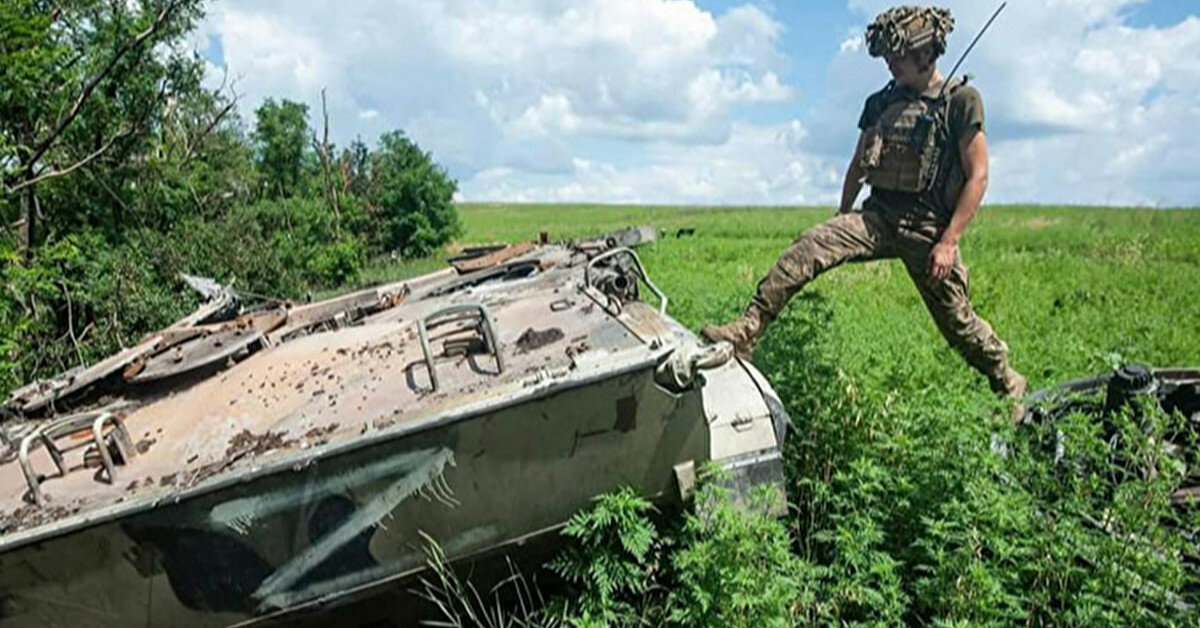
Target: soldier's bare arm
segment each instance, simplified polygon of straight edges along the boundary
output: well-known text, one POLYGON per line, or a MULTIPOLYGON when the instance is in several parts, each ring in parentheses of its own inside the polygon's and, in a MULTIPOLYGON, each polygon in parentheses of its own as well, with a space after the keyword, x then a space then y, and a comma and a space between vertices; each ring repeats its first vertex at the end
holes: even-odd
POLYGON ((847 168, 838 213, 848 213, 852 210, 863 185, 863 178, 864 174, 860 166, 865 139, 865 133, 860 133, 854 153, 847 168))
POLYGON ((948 276, 956 258, 959 241, 967 226, 975 216, 984 196, 988 183, 988 158, 986 136, 982 130, 977 130, 961 138, 960 151, 962 166, 966 181, 958 197, 954 213, 939 241, 933 248, 930 255, 930 277, 937 282, 948 276))

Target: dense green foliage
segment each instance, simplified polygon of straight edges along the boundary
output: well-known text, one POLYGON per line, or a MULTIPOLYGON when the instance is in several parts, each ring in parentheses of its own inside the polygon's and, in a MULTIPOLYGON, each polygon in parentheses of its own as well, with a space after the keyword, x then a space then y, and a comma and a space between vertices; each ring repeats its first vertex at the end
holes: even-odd
MULTIPOLYGON (((1070 416, 1057 426, 1009 427, 1006 409, 987 392, 986 384, 942 340, 897 261, 841 267, 815 281, 775 324, 754 359, 780 393, 796 423, 785 451, 792 511, 781 523, 789 529, 796 565, 739 553, 737 541, 721 534, 748 526, 740 514, 706 529, 705 536, 672 541, 649 563, 657 566, 646 595, 622 598, 652 625, 680 618, 707 625, 1195 626, 1195 613, 1177 604, 1199 602, 1195 512, 1175 513, 1166 498, 1184 470, 1153 435, 1169 433, 1174 416, 1119 417, 1106 431, 1086 416, 1070 416), (747 580, 767 600, 771 591, 791 591, 791 604, 740 605, 729 597, 747 580), (698 570, 687 578, 662 566, 684 564, 698 570), (1060 431, 1066 448, 1065 463, 1053 463, 1060 431), (771 564, 748 578, 733 567, 752 569, 771 564), (704 612, 727 613, 715 624, 704 612)), ((1122 210, 1014 207, 985 209, 964 241, 964 257, 972 269, 972 301, 1011 346, 1014 363, 1038 387, 1105 370, 1122 360, 1174 366, 1200 364, 1200 319, 1191 287, 1200 273, 1200 215, 1193 211, 1122 210)), ((798 232, 828 215, 830 210, 641 208, 481 205, 462 208, 468 237, 481 241, 526 238, 544 228, 555 237, 589 234, 633 224, 653 223, 670 235, 682 226, 698 229, 693 238, 667 238, 641 251, 649 272, 671 299, 671 313, 691 328, 736 315, 760 275, 798 232)))
POLYGON ((255 129, 251 135, 255 146, 256 163, 259 169, 265 194, 272 198, 287 198, 296 194, 301 184, 304 165, 303 161, 309 142, 308 109, 306 105, 286 100, 277 102, 269 98, 256 110, 255 129))
POLYGON ((6 227, 0 237, 0 395, 20 383, 95 360, 174 320, 195 304, 177 277, 180 272, 208 275, 252 293, 289 297, 357 282, 369 259, 428 255, 459 232, 453 198, 457 184, 401 131, 384 134, 375 148, 358 141, 341 150, 315 135, 305 104, 268 98, 256 111, 253 129, 245 129, 231 95, 204 87, 204 62, 186 48, 185 36, 201 19, 204 0, 140 0, 133 2, 15 0, 0 7, 0 218, 6 227))
POLYGON ((664 516, 630 487, 597 497, 592 507, 574 515, 562 532, 572 543, 547 566, 564 580, 567 592, 547 602, 519 570, 486 598, 450 569, 440 548, 430 539, 427 548, 432 575, 424 579, 423 596, 434 602, 447 626, 505 626, 597 628, 607 626, 668 626, 714 628, 739 627, 782 627, 797 624, 813 603, 811 581, 814 570, 791 551, 791 541, 785 524, 767 513, 768 505, 778 504, 778 492, 764 487, 745 504, 734 504, 718 483, 704 482, 697 494, 694 509, 679 516, 664 516))
POLYGON ((766 513, 768 503, 780 497, 767 489, 754 496, 749 505, 735 505, 715 482, 707 482, 697 494, 695 510, 684 513, 681 520, 650 518, 650 505, 630 489, 599 497, 592 508, 576 515, 563 532, 573 543, 549 567, 565 578, 574 590, 563 605, 566 617, 575 626, 663 625, 714 628, 791 626, 812 601, 805 577, 808 566, 792 553, 786 526, 766 513))
POLYGON ((735 504, 717 484, 709 483, 698 492, 695 510, 686 515, 671 552, 666 610, 669 624, 708 628, 735 627, 739 628, 770 627, 780 628, 798 623, 815 602, 812 582, 818 571, 791 552, 790 541, 784 522, 767 514, 782 497, 767 487, 751 496, 747 504, 735 504))

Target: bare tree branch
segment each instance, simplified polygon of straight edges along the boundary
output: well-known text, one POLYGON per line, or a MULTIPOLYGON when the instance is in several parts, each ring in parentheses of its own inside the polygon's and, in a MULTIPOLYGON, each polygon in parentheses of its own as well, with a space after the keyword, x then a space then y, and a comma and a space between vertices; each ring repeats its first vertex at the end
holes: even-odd
POLYGON ((80 365, 85 364, 79 340, 75 333, 74 324, 74 315, 72 302, 70 292, 65 282, 58 280, 53 281, 62 291, 65 296, 67 305, 68 333, 71 340, 74 346, 80 365))
POLYGON ((334 214, 334 230, 335 234, 340 232, 340 205, 337 189, 332 180, 329 144, 329 120, 326 99, 326 91, 323 87, 321 91, 323 122, 323 137, 319 145, 314 133, 313 143, 321 158, 325 186, 334 214))
POLYGON ((20 242, 20 231, 24 225, 25 221, 23 217, 15 222, 10 224, 5 221, 5 228, 4 235, 12 242, 20 242))
POLYGON ((194 156, 195 150, 200 141, 209 135, 219 124, 236 106, 237 101, 236 97, 217 113, 207 126, 194 138, 188 139, 188 148, 182 160, 185 163, 189 162, 194 156))
POLYGON ((8 193, 15 193, 34 185, 42 181, 68 174, 86 165, 101 155, 111 147, 115 142, 125 134, 116 134, 94 151, 79 161, 67 167, 60 169, 51 170, 25 180, 18 184, 7 188, 8 193))

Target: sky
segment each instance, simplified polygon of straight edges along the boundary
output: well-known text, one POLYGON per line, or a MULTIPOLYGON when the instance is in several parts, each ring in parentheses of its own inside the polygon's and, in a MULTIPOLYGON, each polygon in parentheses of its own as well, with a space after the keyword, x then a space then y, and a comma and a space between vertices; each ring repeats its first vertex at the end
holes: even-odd
MULTIPOLYGON (((268 96, 308 102, 313 121, 319 120, 321 89, 327 91, 331 136, 342 145, 358 137, 370 144, 384 131, 402 129, 459 180, 459 200, 717 205, 836 205, 864 99, 888 81, 885 65, 867 55, 861 42, 864 26, 890 3, 877 0, 346 0, 215 0, 192 45, 209 61, 209 83, 233 85, 245 121, 268 96)), ((988 202, 1200 207, 1200 0, 1010 0, 1008 7, 962 66, 984 97, 991 162, 988 202)), ((946 0, 957 21, 941 68, 948 70, 998 4, 988 0, 946 0)))

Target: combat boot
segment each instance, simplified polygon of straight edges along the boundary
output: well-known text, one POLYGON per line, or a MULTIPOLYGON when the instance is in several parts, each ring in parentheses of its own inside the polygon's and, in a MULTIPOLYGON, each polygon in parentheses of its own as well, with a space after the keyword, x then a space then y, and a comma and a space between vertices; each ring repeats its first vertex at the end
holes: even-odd
POLYGON ((1019 373, 1005 363, 997 374, 988 377, 991 390, 1009 400, 1012 405, 1012 413, 1011 420, 1014 425, 1019 425, 1023 420, 1025 412, 1024 399, 1027 387, 1027 380, 1019 373))
POLYGON ((741 317, 725 325, 718 326, 708 325, 701 330, 701 335, 710 342, 727 341, 733 346, 735 355, 740 359, 749 360, 753 352, 755 345, 772 319, 756 305, 752 303, 748 305, 741 317))

